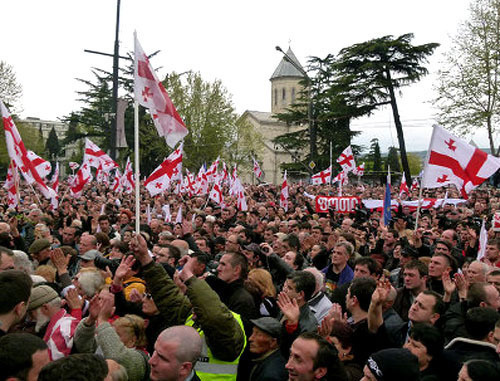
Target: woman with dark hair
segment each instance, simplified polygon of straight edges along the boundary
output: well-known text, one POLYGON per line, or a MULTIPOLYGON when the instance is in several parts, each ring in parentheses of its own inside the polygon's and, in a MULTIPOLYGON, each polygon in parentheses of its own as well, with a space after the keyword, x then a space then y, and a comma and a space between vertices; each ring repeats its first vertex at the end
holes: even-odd
POLYGON ((314 245, 309 252, 309 258, 313 266, 317 268, 319 270, 321 270, 328 266, 329 254, 325 246, 321 245, 314 245))
POLYGON ((496 381, 500 380, 500 368, 498 363, 494 363, 489 361, 483 360, 472 360, 465 362, 459 373, 457 381, 496 381))
POLYGON ((348 376, 349 381, 359 381, 363 376, 363 369, 361 365, 355 361, 355 357, 352 348, 352 339, 353 329, 348 323, 339 321, 333 321, 330 336, 326 339, 329 341, 336 347, 340 361, 341 361, 348 376))

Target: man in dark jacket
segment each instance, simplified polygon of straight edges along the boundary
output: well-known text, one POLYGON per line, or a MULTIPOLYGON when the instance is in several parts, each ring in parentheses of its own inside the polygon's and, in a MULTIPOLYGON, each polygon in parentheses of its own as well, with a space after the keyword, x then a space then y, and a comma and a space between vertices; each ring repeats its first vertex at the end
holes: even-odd
POLYGON ((217 270, 218 274, 217 277, 208 277, 207 282, 217 293, 225 305, 232 311, 240 314, 244 323, 246 332, 248 336, 251 334, 251 328, 250 319, 258 318, 259 314, 252 295, 244 288, 244 282, 248 273, 248 260, 243 254, 234 252, 226 252, 220 260, 217 270))
POLYGON ((257 357, 253 359, 253 366, 251 370, 249 380, 252 381, 263 381, 286 380, 288 377, 285 368, 286 360, 283 358, 279 349, 279 344, 281 333, 281 325, 278 320, 271 317, 264 317, 250 321, 254 324, 252 336, 249 339, 249 344, 250 352, 257 357))

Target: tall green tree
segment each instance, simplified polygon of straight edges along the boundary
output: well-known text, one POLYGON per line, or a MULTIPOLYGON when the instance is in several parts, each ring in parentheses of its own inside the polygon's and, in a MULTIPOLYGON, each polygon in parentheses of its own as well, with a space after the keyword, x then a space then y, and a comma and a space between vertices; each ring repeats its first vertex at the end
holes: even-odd
POLYGON ((371 143, 370 150, 368 155, 372 162, 372 171, 377 172, 381 172, 382 170, 382 160, 380 148, 378 139, 374 137, 371 141, 371 143))
POLYGON ((348 100, 348 104, 352 103, 373 109, 387 104, 391 105, 394 120, 397 132, 402 165, 409 182, 411 177, 407 159, 403 128, 399 114, 395 92, 399 89, 418 81, 429 72, 422 64, 433 52, 439 44, 431 43, 416 46, 411 44, 414 34, 405 34, 398 37, 386 36, 350 46, 341 50, 336 60, 335 69, 339 77, 343 79, 348 86, 343 87, 344 99, 348 100))
POLYGON ((13 67, 4 61, 0 61, 0 100, 2 100, 10 110, 13 114, 16 110, 17 103, 18 103, 22 94, 22 86, 18 83, 13 67))
POLYGON ((434 102, 439 110, 439 123, 452 128, 460 134, 466 134, 481 128, 486 129, 492 154, 500 155, 500 147, 495 149, 494 138, 500 118, 500 0, 474 0, 470 6, 470 18, 462 24, 457 34, 453 39, 453 44, 450 50, 446 52, 442 70, 439 71, 438 83, 436 87, 438 95, 434 102))
POLYGON ((46 143, 45 148, 46 153, 48 154, 49 160, 54 161, 56 160, 60 152, 61 148, 56 132, 54 127, 53 126, 49 133, 46 143))
POLYGON ((386 159, 385 168, 386 169, 390 168, 390 171, 399 173, 401 170, 400 162, 399 158, 398 149, 395 147, 390 146, 388 150, 388 155, 386 159))

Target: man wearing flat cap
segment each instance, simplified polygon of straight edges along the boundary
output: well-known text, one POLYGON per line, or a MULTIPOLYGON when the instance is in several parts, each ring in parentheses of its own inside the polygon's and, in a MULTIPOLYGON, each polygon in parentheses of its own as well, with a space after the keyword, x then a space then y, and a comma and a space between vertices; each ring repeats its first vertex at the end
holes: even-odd
POLYGON ((28 308, 28 312, 32 320, 36 322, 35 330, 40 336, 43 331, 42 329, 46 327, 43 339, 47 344, 51 361, 67 356, 71 353, 74 333, 78 324, 79 320, 68 314, 62 306, 62 301, 59 295, 54 289, 47 285, 40 285, 32 288, 28 308))
POLYGON ((271 317, 260 317, 262 318, 250 320, 254 325, 252 334, 249 339, 251 353, 254 357, 249 379, 250 381, 265 380, 286 380, 288 375, 285 369, 285 360, 282 356, 279 347, 281 329, 281 325, 279 321, 271 317))
POLYGON ((46 265, 50 260, 50 256, 51 252, 50 243, 47 239, 38 239, 33 242, 29 248, 29 252, 33 259, 35 259, 38 263, 38 265, 46 265))
POLYGON ((83 254, 78 256, 80 260, 80 267, 83 268, 95 268, 95 259, 99 256, 101 256, 101 254, 98 250, 94 249, 92 249, 87 251, 83 254))

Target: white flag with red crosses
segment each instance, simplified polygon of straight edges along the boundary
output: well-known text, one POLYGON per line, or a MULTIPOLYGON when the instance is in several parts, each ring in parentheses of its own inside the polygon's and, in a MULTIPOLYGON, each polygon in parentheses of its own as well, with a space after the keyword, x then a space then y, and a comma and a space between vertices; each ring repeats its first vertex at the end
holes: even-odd
POLYGON ((356 169, 356 165, 354 157, 352 151, 350 144, 341 154, 337 160, 337 163, 341 166, 343 171, 347 173, 356 169))
POLYGON ((172 148, 189 133, 185 125, 168 95, 163 85, 158 79, 149 61, 148 57, 144 52, 136 36, 134 34, 135 40, 134 82, 134 91, 136 101, 141 105, 148 108, 156 128, 160 136, 164 137, 168 145, 172 148))
POLYGON ((430 144, 428 158, 424 168, 421 186, 427 188, 434 188, 454 184, 461 192, 463 197, 467 199, 470 192, 481 184, 496 172, 500 167, 500 159, 489 154, 467 143, 463 140, 456 137, 440 126, 434 124, 434 128, 430 144))

